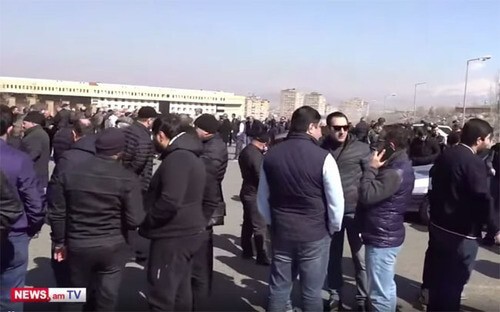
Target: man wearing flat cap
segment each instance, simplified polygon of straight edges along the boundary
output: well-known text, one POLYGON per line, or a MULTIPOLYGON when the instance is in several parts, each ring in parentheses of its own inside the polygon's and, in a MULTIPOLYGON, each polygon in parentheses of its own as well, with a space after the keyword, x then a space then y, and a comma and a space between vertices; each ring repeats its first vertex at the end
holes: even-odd
POLYGON ((21 150, 27 153, 33 161, 35 165, 35 171, 39 180, 41 188, 46 188, 48 183, 49 169, 48 165, 50 160, 50 139, 47 133, 42 127, 44 123, 45 119, 44 115, 37 111, 31 111, 24 117, 23 124, 24 136, 21 143, 21 150))
POLYGON ((85 310, 110 311, 115 309, 123 270, 127 259, 128 249, 125 238, 127 231, 136 229, 142 220, 143 205, 140 181, 136 175, 123 167, 119 162, 125 146, 125 139, 122 129, 110 128, 100 133, 97 137, 95 144, 96 155, 72 169, 62 172, 51 186, 49 194, 50 199, 49 218, 52 230, 52 239, 54 243, 54 260, 68 262, 72 287, 84 287, 89 289, 85 310))
POLYGON ((198 136, 203 141, 203 150, 201 157, 205 164, 207 174, 206 183, 203 201, 203 212, 207 221, 207 231, 209 235, 209 240, 200 250, 195 256, 193 268, 193 284, 194 310, 200 310, 199 303, 210 294, 212 280, 213 264, 213 226, 224 225, 225 205, 222 189, 222 182, 227 168, 228 154, 226 145, 218 132, 220 124, 214 116, 209 114, 201 114, 194 122, 198 136))

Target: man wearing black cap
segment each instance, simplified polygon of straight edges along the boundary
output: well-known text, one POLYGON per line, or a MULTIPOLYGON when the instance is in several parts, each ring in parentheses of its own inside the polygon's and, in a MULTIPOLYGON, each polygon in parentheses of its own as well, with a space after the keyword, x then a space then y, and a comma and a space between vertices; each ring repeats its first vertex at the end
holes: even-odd
MULTIPOLYGON (((151 129, 154 121, 158 115, 155 109, 149 106, 139 108, 137 120, 130 126, 124 129, 125 137, 125 148, 123 158, 123 165, 128 169, 134 172, 141 180, 143 194, 148 190, 152 175, 153 167, 154 149, 151 138, 151 129)), ((136 260, 140 262, 146 259, 146 249, 147 244, 138 236, 136 232, 131 232, 129 235, 129 241, 136 254, 136 260)))
POLYGON ((203 151, 201 157, 205 164, 207 175, 203 203, 203 210, 207 223, 207 229, 209 236, 209 240, 199 251, 195 256, 193 272, 193 297, 195 298, 194 309, 199 310, 199 305, 201 301, 209 295, 212 281, 213 263, 213 231, 211 227, 224 224, 225 206, 222 189, 222 182, 227 168, 228 154, 226 145, 217 132, 220 124, 213 115, 207 114, 202 114, 194 122, 198 136, 203 141, 203 151))
POLYGON ((243 250, 242 254, 243 258, 249 259, 253 258, 252 235, 254 239, 257 256, 256 263, 262 265, 269 265, 270 263, 266 246, 267 227, 265 221, 259 211, 257 204, 257 192, 259 181, 260 169, 262 165, 263 157, 263 153, 269 141, 269 137, 265 130, 261 129, 260 133, 256 133, 250 144, 245 147, 241 153, 238 160, 243 180, 240 196, 243 206, 243 223, 241 233, 241 246, 243 250))
POLYGON ((45 118, 39 111, 31 111, 24 117, 23 124, 24 136, 21 143, 21 150, 27 153, 35 163, 35 170, 41 186, 42 188, 46 188, 48 183, 49 170, 48 166, 50 159, 50 140, 48 135, 41 126, 44 122, 45 118))
POLYGON ((72 287, 84 287, 89 289, 86 310, 113 311, 117 301, 122 272, 126 262, 127 248, 125 237, 127 231, 137 228, 141 221, 143 206, 140 182, 136 175, 125 169, 119 162, 125 146, 125 138, 122 130, 111 128, 100 133, 95 141, 96 155, 71 170, 66 170, 59 175, 57 181, 51 186, 49 194, 50 199, 49 219, 52 230, 52 239, 55 245, 53 258, 57 261, 68 260, 71 284, 72 287))

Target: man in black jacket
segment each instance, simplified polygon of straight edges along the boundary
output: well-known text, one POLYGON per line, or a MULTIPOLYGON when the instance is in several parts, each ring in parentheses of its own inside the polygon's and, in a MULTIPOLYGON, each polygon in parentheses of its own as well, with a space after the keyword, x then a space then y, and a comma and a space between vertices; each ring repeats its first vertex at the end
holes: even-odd
MULTIPOLYGON (((73 170, 90 159, 95 155, 95 142, 96 138, 94 134, 94 127, 89 119, 80 119, 74 123, 72 131, 73 140, 74 142, 70 149, 64 152, 60 157, 55 167, 49 183, 47 193, 50 194, 53 187, 58 185, 59 181, 59 176, 67 170, 73 170)), ((58 287, 71 287, 70 276, 67 261, 58 261, 52 257, 51 262, 51 266, 54 272, 56 283, 58 287)), ((50 202, 54 199, 48 196, 49 208, 55 206, 50 202)), ((52 256, 54 253, 55 242, 52 241, 52 256)))
MULTIPOLYGON (((155 119, 158 115, 155 109, 149 106, 144 106, 139 109, 138 114, 138 119, 130 126, 124 129, 126 143, 123 158, 123 165, 128 169, 135 173, 141 180, 143 196, 147 192, 151 180, 153 169, 154 149, 151 137, 151 128, 155 119)), ((135 252, 136 256, 136 261, 141 262, 147 258, 147 242, 138 235, 137 232, 134 231, 129 234, 129 243, 135 252)))
POLYGON ((126 263, 127 249, 125 238, 127 231, 137 228, 142 220, 140 212, 143 208, 140 182, 134 174, 124 168, 119 162, 125 143, 123 132, 118 129, 109 129, 102 132, 96 139, 96 155, 75 167, 60 173, 57 177, 56 183, 51 186, 49 194, 49 219, 53 233, 52 237, 54 244, 54 257, 56 261, 68 260, 72 287, 84 287, 89 289, 86 309, 101 311, 110 311, 115 310, 122 273, 126 263))
MULTIPOLYGON (((460 303, 461 293, 469 278, 478 250, 478 240, 481 236, 482 227, 486 223, 491 225, 495 224, 494 215, 491 208, 491 198, 487 183, 487 172, 485 164, 477 154, 483 150, 488 148, 491 143, 492 128, 486 121, 479 119, 471 119, 465 125, 462 131, 460 144, 445 150, 437 160, 431 171, 431 181, 429 193, 430 209, 429 243, 428 252, 428 267, 430 271, 428 311, 460 311, 460 303)), ((497 225, 496 236, 500 235, 497 225)))
POLYGON ((243 181, 240 193, 240 198, 243 205, 243 223, 241 231, 241 240, 242 254, 243 258, 249 259, 253 258, 252 236, 253 236, 257 255, 256 259, 256 263, 262 265, 269 265, 270 263, 266 246, 267 227, 265 221, 258 210, 257 201, 257 192, 259 181, 260 171, 264 157, 263 153, 269 141, 269 137, 263 128, 261 133, 255 135, 251 143, 244 148, 238 159, 243 181))
POLYGON ((206 168, 206 183, 203 201, 203 212, 207 221, 206 228, 209 238, 195 256, 194 262, 193 275, 194 308, 199 309, 200 302, 209 295, 212 283, 213 261, 213 226, 224 225, 225 207, 222 188, 222 182, 227 168, 228 158, 227 148, 225 144, 218 133, 219 124, 213 115, 207 114, 203 114, 195 120, 196 131, 203 144, 203 151, 201 156, 206 168))
POLYGON ((434 163, 440 153, 441 149, 437 140, 433 138, 428 136, 428 131, 424 128, 418 128, 416 131, 415 137, 412 141, 410 146, 409 155, 411 161, 414 166, 428 165, 434 163))
POLYGON ((365 311, 367 304, 367 281, 365 265, 363 244, 360 238, 360 230, 358 222, 355 217, 358 204, 358 196, 361 176, 368 168, 371 154, 369 145, 357 140, 355 135, 348 133, 348 117, 341 112, 334 112, 327 116, 327 123, 330 133, 323 142, 322 147, 329 151, 336 161, 338 165, 344 193, 345 207, 342 228, 339 232, 334 233, 330 249, 327 284, 330 294, 329 306, 331 310, 342 309, 342 293, 343 279, 342 264, 344 237, 346 232, 351 251, 354 266, 357 290, 356 296, 357 306, 357 311, 365 311))
POLYGON ((24 136, 21 143, 21 150, 27 153, 35 163, 35 170, 41 186, 43 188, 47 187, 49 176, 49 170, 48 166, 50 159, 50 140, 48 135, 42 127, 45 118, 40 112, 34 111, 30 111, 24 118, 23 122, 24 136))
POLYGON ((161 155, 162 162, 152 179, 150 188, 146 199, 148 212, 139 232, 142 236, 151 239, 151 243, 147 270, 149 294, 148 299, 151 311, 191 311, 193 303, 191 280, 194 256, 207 239, 207 235, 205 230, 207 222, 203 213, 202 205, 205 186, 206 174, 203 162, 200 158, 203 148, 199 139, 193 134, 184 132, 188 129, 177 114, 165 114, 155 120, 153 126, 154 142, 161 155))

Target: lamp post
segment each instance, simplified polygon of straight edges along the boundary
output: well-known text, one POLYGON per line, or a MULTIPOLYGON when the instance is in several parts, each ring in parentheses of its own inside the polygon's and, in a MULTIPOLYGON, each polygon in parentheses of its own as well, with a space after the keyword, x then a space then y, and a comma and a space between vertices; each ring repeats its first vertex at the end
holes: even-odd
POLYGON ((465 118, 466 112, 466 101, 467 89, 468 75, 469 63, 475 61, 483 61, 483 62, 490 59, 492 57, 488 55, 484 56, 467 60, 466 68, 465 83, 464 91, 463 104, 463 111, 462 122, 462 126, 464 126, 466 117, 465 118))
POLYGON ((416 120, 416 114, 417 108, 416 104, 417 88, 419 85, 423 85, 427 83, 425 82, 419 82, 414 85, 414 104, 413 102, 414 110, 414 117, 416 120))

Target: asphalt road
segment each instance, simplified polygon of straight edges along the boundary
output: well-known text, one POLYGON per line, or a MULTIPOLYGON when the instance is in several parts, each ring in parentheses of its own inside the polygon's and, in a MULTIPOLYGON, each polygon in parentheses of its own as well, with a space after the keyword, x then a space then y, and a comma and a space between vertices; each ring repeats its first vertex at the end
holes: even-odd
MULTIPOLYGON (((227 209, 226 225, 215 228, 215 265, 213 296, 205 305, 206 311, 263 311, 267 295, 267 282, 269 271, 268 267, 257 266, 253 261, 240 259, 239 239, 242 217, 242 207, 237 198, 241 184, 241 178, 237 162, 231 160, 223 185, 227 209)), ((398 257, 396 281, 398 289, 398 299, 404 311, 413 311, 422 309, 417 300, 421 279, 424 255, 428 237, 426 228, 410 221, 416 219, 409 216, 409 222, 405 224, 407 232, 405 243, 398 257)), ((500 255, 498 247, 488 249, 480 247, 474 271, 466 290, 467 299, 463 303, 464 311, 500 311, 500 255)), ((26 285, 38 287, 54 287, 55 284, 50 266, 50 248, 49 229, 45 225, 39 238, 32 240, 30 247, 30 258, 26 285)), ((118 309, 122 311, 140 311, 147 310, 147 304, 144 296, 146 281, 144 267, 130 261, 126 267, 122 284, 118 309)), ((347 306, 353 306, 355 293, 352 262, 347 242, 345 243, 343 264, 346 283, 344 292, 346 296, 344 300, 347 306)), ((55 309, 54 304, 27 304, 25 308, 29 311, 51 311, 55 309)), ((293 295, 294 303, 300 302, 296 286, 293 295)))

